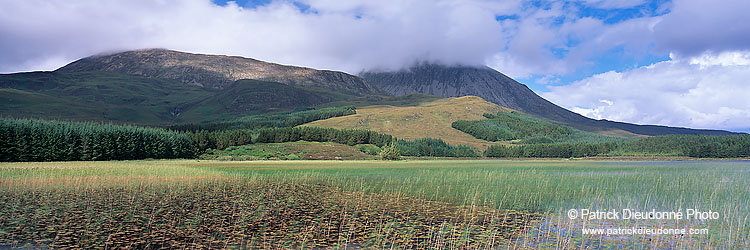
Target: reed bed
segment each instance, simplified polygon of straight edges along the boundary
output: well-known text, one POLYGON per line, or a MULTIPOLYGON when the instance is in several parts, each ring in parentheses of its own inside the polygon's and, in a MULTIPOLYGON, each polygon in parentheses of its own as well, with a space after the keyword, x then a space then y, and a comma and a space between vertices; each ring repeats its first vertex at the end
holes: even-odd
POLYGON ((529 249, 615 249, 619 248, 654 249, 744 249, 750 247, 750 162, 618 162, 550 160, 498 161, 271 161, 237 162, 171 160, 164 161, 14 163, 0 163, 0 246, 72 248, 332 248, 529 249), (616 220, 569 220, 564 213, 570 209, 624 209, 671 211, 690 208, 717 211, 721 217, 715 220, 650 221, 646 223, 616 220), (580 234, 583 227, 608 228, 630 226, 635 224, 647 227, 685 227, 708 228, 709 234, 690 236, 661 235, 597 236, 580 234))

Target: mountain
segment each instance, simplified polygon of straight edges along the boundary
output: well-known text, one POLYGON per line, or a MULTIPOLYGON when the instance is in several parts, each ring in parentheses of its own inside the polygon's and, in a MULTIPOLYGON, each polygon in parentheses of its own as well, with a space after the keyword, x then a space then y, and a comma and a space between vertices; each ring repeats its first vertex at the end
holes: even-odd
POLYGON ((248 115, 304 110, 319 106, 381 104, 386 102, 407 104, 432 98, 418 96, 402 99, 385 98, 389 94, 425 93, 444 97, 479 96, 492 103, 580 129, 610 135, 627 136, 673 134, 731 134, 725 131, 701 130, 632 124, 590 119, 562 108, 540 97, 524 85, 488 67, 451 67, 432 64, 423 64, 398 72, 366 72, 361 74, 362 78, 347 73, 276 64, 243 57, 186 53, 162 49, 145 49, 83 58, 52 72, 32 72, 0 75, 0 116, 107 121, 154 125, 169 125, 231 119, 248 115))
POLYGON ((609 135, 626 136, 645 135, 688 134, 723 135, 735 133, 718 130, 704 130, 648 125, 640 125, 602 120, 594 120, 568 110, 554 104, 541 97, 524 85, 497 71, 488 67, 458 66, 446 66, 434 64, 419 64, 408 69, 394 72, 362 72, 360 76, 377 87, 395 95, 402 95, 412 93, 423 93, 446 97, 455 97, 471 95, 478 96, 490 102, 555 122, 571 126, 586 131, 609 135))
POLYGON ((357 95, 378 94, 378 90, 359 77, 336 71, 318 70, 309 68, 283 65, 265 62, 253 59, 234 56, 195 54, 162 49, 145 49, 105 55, 92 56, 75 61, 57 70, 57 72, 82 72, 99 71, 120 73, 150 78, 173 79, 183 83, 202 87, 222 89, 231 86, 236 80, 247 79, 268 82, 276 82, 291 85, 309 87, 319 87, 331 89, 347 94, 357 95))
POLYGON ((55 71, 0 74, 0 116, 106 121, 132 123, 147 125, 168 125, 227 119, 256 114, 302 110, 330 102, 345 102, 356 99, 363 99, 385 93, 358 77, 341 72, 320 70, 269 63, 247 58, 223 56, 194 54, 158 49, 149 49, 88 57, 71 63, 55 71))

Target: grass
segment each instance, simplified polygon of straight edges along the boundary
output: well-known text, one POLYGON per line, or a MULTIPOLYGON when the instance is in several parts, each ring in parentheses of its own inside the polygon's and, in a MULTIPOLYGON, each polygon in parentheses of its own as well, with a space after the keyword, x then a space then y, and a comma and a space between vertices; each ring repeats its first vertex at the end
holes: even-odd
POLYGON ((607 161, 543 160, 504 161, 490 160, 456 161, 255 161, 249 162, 176 160, 166 161, 12 163, 0 163, 0 245, 20 246, 26 243, 33 245, 107 247, 245 247, 264 248, 321 246, 396 248, 556 248, 569 249, 592 248, 715 248, 742 249, 750 246, 750 182, 750 163, 701 161, 674 162, 644 161, 621 162, 607 161), (633 221, 588 221, 564 219, 567 209, 625 209, 668 211, 691 208, 720 212, 720 220, 648 221, 638 225, 649 227, 684 227, 709 228, 709 235, 676 236, 671 235, 616 237, 581 235, 581 227, 593 225, 603 227, 632 226, 633 221))
POLYGON ((484 119, 483 113, 496 113, 504 108, 475 96, 466 96, 455 98, 445 98, 432 100, 428 99, 423 102, 414 102, 412 106, 385 105, 357 106, 357 114, 317 121, 302 126, 309 126, 326 127, 344 129, 366 129, 395 136, 401 139, 411 140, 423 138, 439 138, 450 144, 463 144, 482 150, 494 143, 482 140, 452 128, 450 124, 457 120, 477 120, 484 119))
MULTIPOLYGON (((348 145, 330 142, 315 142, 297 141, 299 142, 275 143, 261 143, 230 147, 224 150, 210 150, 205 154, 200 157, 201 159, 218 160, 319 160, 353 160, 372 159, 373 157, 364 153, 364 151, 348 145)), ((372 147, 378 146, 365 147, 362 144, 362 148, 372 151, 372 147)))

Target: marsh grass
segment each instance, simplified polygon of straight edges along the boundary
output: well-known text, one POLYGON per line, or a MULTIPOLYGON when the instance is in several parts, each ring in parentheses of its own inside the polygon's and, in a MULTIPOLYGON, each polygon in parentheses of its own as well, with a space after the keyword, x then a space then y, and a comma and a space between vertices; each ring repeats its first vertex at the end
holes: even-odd
MULTIPOLYGON (((376 162, 345 162, 338 164, 300 162, 299 164, 273 164, 265 163, 216 166, 217 170, 235 174, 280 178, 290 182, 313 179, 323 180, 343 190, 383 194, 395 194, 422 199, 442 201, 466 207, 477 206, 503 210, 514 210, 548 214, 548 221, 537 226, 548 231, 552 230, 547 222, 557 220, 557 230, 548 234, 531 236, 522 240, 536 242, 532 248, 540 246, 573 249, 584 247, 606 248, 638 245, 661 248, 747 248, 750 244, 750 162, 692 161, 670 162, 648 161, 631 161, 627 162, 546 160, 498 161, 473 161, 422 161, 386 163, 376 162), (704 221, 684 220, 677 223, 673 221, 646 225, 650 227, 709 228, 709 234, 660 241, 655 246, 653 237, 634 236, 617 239, 581 235, 581 222, 565 220, 565 212, 570 209, 621 210, 626 208, 641 211, 678 211, 690 208, 720 212, 720 219, 704 221), (565 244, 548 246, 550 242, 566 242, 565 244), (567 230, 575 233, 560 234, 567 230)), ((632 221, 608 221, 610 227, 633 225, 632 221)))
POLYGON ((224 248, 228 247, 255 248, 319 247, 354 245, 383 248, 405 246, 449 248, 471 248, 507 244, 515 232, 525 229, 539 216, 511 211, 496 211, 488 209, 468 209, 444 203, 400 197, 336 191, 324 185, 257 181, 251 183, 232 178, 231 180, 198 182, 185 186, 158 186, 142 185, 98 188, 73 191, 58 190, 10 192, 0 195, 3 227, 1 245, 14 247, 45 246, 56 248, 224 248))
MULTIPOLYGON (((275 248, 282 247, 405 248, 541 248, 564 249, 597 248, 699 248, 742 249, 750 246, 749 204, 750 190, 750 162, 618 162, 541 160, 507 161, 280 161, 230 162, 184 160, 176 161, 81 162, 65 163, 0 163, 0 221, 0 245, 19 246, 26 244, 59 247, 214 247, 244 247, 275 248), (644 226, 708 227, 711 234, 687 237, 647 236, 611 237, 580 235, 583 221, 565 219, 567 209, 629 209, 666 211, 693 208, 720 212, 720 220, 651 223, 644 226)), ((627 221, 590 221, 585 223, 606 227, 627 226, 627 221)))

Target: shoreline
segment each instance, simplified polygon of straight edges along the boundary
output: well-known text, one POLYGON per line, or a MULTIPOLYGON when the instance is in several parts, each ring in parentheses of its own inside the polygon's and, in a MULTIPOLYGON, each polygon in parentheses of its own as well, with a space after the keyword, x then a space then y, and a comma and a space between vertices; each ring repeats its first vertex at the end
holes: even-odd
POLYGON ((392 161, 376 159, 338 160, 312 160, 308 159, 300 160, 279 160, 275 159, 263 160, 228 160, 206 159, 152 159, 130 160, 94 161, 60 161, 38 162, 0 162, 0 164, 37 163, 56 163, 87 162, 91 163, 122 162, 131 162, 144 161, 148 162, 171 161, 218 162, 313 162, 382 162, 386 163, 391 162, 420 161, 590 161, 617 162, 640 161, 694 161, 707 162, 714 161, 721 162, 744 161, 750 161, 750 158, 698 158, 683 156, 593 156, 591 157, 569 158, 498 158, 478 157, 474 158, 432 157, 405 157, 401 160, 392 161))

